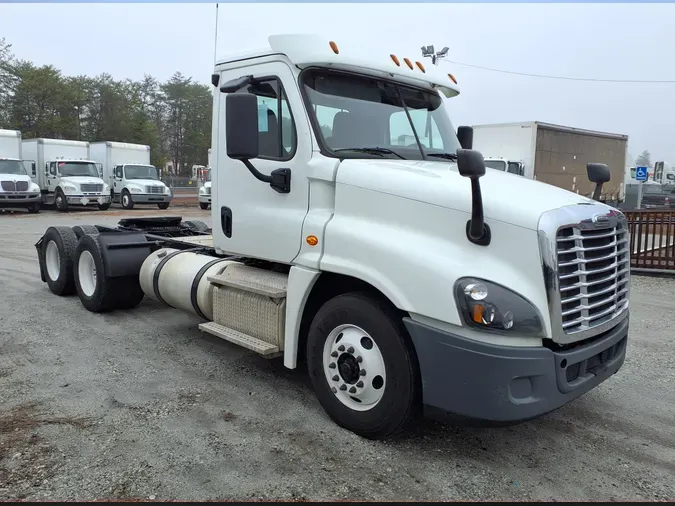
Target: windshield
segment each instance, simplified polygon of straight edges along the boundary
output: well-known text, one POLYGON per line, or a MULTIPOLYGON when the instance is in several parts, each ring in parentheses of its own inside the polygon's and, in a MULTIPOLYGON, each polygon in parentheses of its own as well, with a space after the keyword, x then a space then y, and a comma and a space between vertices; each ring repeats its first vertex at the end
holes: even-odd
POLYGON ((460 146, 442 100, 438 93, 410 87, 376 78, 360 76, 325 70, 311 70, 303 74, 303 83, 308 102, 308 109, 312 109, 320 131, 316 132, 325 148, 335 156, 355 158, 376 157, 419 160, 427 158, 433 160, 454 159, 457 151, 460 146))
POLYGON ((206 180, 206 182, 211 182, 211 169, 209 169, 207 173, 206 180))
POLYGON ((506 162, 502 160, 485 160, 485 164, 486 168, 490 168, 502 171, 506 171, 506 162))
POLYGON ((159 179, 157 170, 154 166, 146 165, 126 165, 124 169, 125 171, 125 177, 127 180, 138 179, 152 179, 157 180, 159 179))
POLYGON ((0 174, 27 175, 23 162, 18 160, 0 160, 0 174))
POLYGON ((58 171, 61 176, 86 176, 98 178, 99 176, 98 171, 95 164, 91 162, 82 162, 70 161, 68 162, 58 162, 58 171))

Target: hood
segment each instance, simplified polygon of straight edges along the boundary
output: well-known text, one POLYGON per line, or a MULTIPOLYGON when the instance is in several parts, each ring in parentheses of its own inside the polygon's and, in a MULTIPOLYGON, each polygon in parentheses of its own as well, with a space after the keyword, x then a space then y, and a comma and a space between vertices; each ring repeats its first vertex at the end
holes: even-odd
POLYGON ((0 173, 0 181, 7 181, 11 182, 16 181, 22 181, 31 182, 31 178, 27 175, 8 174, 4 174, 0 173))
POLYGON ((207 188, 211 188, 211 186, 212 182, 210 181, 204 183, 203 187, 207 188))
POLYGON ((60 176, 60 181, 64 183, 68 183, 73 185, 78 186, 82 184, 102 184, 104 183, 102 179, 90 176, 60 176))
MULTIPOLYGON (((403 197, 447 208, 470 213, 472 204, 470 179, 460 176, 456 163, 428 161, 347 159, 339 164, 337 182, 403 197)), ((480 181, 485 218, 536 230, 540 216, 546 211, 564 206, 585 203, 598 203, 590 199, 545 183, 530 180, 520 176, 488 168, 480 181)))
POLYGON ((133 185, 144 186, 158 186, 165 187, 166 185, 161 181, 154 179, 130 179, 132 180, 128 180, 128 184, 133 185))

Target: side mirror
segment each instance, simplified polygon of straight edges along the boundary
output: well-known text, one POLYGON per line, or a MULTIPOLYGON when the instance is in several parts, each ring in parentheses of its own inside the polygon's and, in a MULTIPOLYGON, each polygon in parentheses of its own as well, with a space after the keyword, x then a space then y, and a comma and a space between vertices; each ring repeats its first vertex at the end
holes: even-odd
POLYGON ((483 156, 479 151, 468 149, 457 149, 457 160, 458 170, 461 176, 471 179, 472 205, 471 219, 467 222, 466 229, 466 234, 469 241, 477 245, 486 246, 490 244, 491 238, 491 232, 489 227, 484 221, 484 216, 482 202, 482 195, 479 180, 486 172, 486 168, 483 156))
POLYGON ((229 158, 240 160, 246 160, 257 158, 259 154, 258 113, 258 107, 256 95, 247 94, 228 94, 226 97, 226 136, 227 154, 229 158))
POLYGON ((602 185, 610 180, 610 169, 606 164, 598 163, 587 163, 587 173, 590 181, 597 184, 596 185, 592 199, 599 200, 601 195, 602 185))
POLYGON ((468 150, 472 149, 473 143, 473 128, 469 126, 459 126, 457 130, 457 135, 460 145, 463 149, 468 150))

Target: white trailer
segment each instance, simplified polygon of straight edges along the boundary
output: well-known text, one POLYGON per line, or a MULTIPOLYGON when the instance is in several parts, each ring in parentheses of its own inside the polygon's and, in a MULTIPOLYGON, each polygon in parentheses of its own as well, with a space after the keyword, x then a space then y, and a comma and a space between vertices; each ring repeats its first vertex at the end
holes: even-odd
POLYGON ((90 159, 89 142, 40 138, 23 140, 22 147, 24 157, 27 161, 34 162, 36 166, 36 173, 33 178, 34 182, 39 185, 42 193, 43 204, 54 205, 59 211, 66 212, 70 206, 97 206, 99 210, 107 210, 111 204, 109 187, 102 179, 94 161, 90 159))
POLYGON ((100 165, 104 181, 110 186, 112 202, 121 204, 124 209, 131 209, 137 204, 150 204, 157 205, 159 209, 167 209, 172 199, 171 191, 160 179, 159 171, 150 162, 150 146, 128 143, 103 141, 90 144, 91 159, 100 165))
MULTIPOLYGON (((56 295, 76 292, 84 308, 95 313, 135 307, 146 297, 199 316, 201 330, 269 358, 282 356, 284 366, 293 370, 303 358, 319 402, 334 422, 367 438, 384 438, 401 430, 424 411, 450 413, 469 419, 516 423, 554 410, 601 384, 620 369, 625 359, 629 320, 629 268, 628 231, 624 215, 612 207, 554 186, 486 168, 481 153, 471 149, 472 128, 452 126, 448 101, 460 94, 455 78, 439 68, 386 52, 367 56, 367 48, 343 46, 323 36, 281 35, 269 37, 270 48, 217 61, 213 75, 212 169, 212 231, 203 222, 183 222, 180 217, 122 219, 117 226, 50 227, 36 245, 42 278, 56 295), (414 142, 399 143, 412 134, 414 142)), ((607 165, 589 164, 587 174, 599 194, 611 175, 607 165)))
POLYGON ((22 159, 22 146, 21 131, 0 129, 0 208, 8 208, 12 209, 21 208, 25 209, 32 213, 39 213, 42 199, 39 186, 32 181, 31 174, 35 175, 36 168, 34 163, 25 164, 22 159))
POLYGON ((620 134, 594 131, 534 121, 536 122, 474 125, 474 147, 484 155, 487 167, 516 174, 543 182, 586 196, 592 195, 594 187, 586 177, 586 164, 596 162, 607 164, 610 168, 612 178, 610 184, 604 185, 601 200, 618 203, 623 202, 625 193, 624 174, 626 163, 628 136, 620 134))

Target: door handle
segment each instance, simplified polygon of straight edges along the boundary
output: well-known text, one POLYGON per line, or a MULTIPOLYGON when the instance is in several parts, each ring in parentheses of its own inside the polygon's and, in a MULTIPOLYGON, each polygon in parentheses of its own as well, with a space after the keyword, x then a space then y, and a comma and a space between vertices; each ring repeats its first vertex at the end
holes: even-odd
POLYGON ((230 208, 223 206, 221 209, 221 227, 226 237, 231 238, 232 234, 232 212, 230 208))

